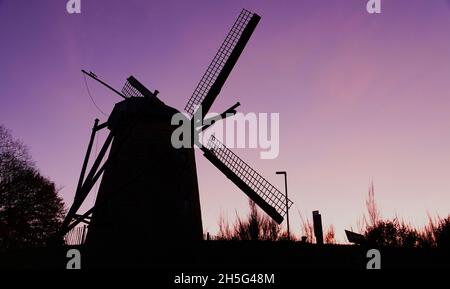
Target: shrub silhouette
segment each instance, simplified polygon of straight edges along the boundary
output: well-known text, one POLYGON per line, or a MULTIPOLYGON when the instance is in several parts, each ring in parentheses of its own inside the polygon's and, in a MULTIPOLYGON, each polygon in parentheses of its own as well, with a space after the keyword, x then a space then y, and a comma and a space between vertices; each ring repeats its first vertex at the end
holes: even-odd
POLYGON ((329 229, 326 231, 324 240, 325 244, 336 244, 335 236, 335 232, 334 227, 335 226, 331 225, 327 228, 329 229))
POLYGON ((373 183, 369 190, 368 198, 366 202, 367 214, 368 217, 364 217, 365 227, 364 234, 369 244, 375 245, 381 247, 423 248, 431 248, 435 247, 444 248, 450 248, 450 216, 444 219, 438 218, 435 220, 429 216, 429 224, 420 230, 416 229, 402 221, 401 223, 396 217, 392 220, 382 220, 379 213, 375 200, 373 183))
POLYGON ((303 217, 303 215, 299 212, 301 224, 302 242, 304 238, 304 242, 308 243, 312 243, 315 241, 313 225, 312 221, 308 218, 303 217))
POLYGON ((435 230, 435 234, 436 244, 438 247, 443 248, 449 249, 450 247, 450 216, 447 217, 447 218, 440 220, 439 224, 435 230))
MULTIPOLYGON (((217 235, 214 239, 219 240, 235 240, 258 241, 272 241, 287 240, 288 238, 287 232, 282 231, 279 225, 269 217, 261 213, 253 201, 249 200, 250 212, 246 219, 241 219, 239 216, 232 229, 222 216, 219 221, 219 231, 217 235)), ((294 238, 291 234, 290 239, 293 240, 294 238)))
POLYGON ((371 226, 366 229, 365 236, 369 244, 372 244, 381 247, 397 247, 412 248, 417 247, 420 241, 420 236, 416 229, 413 228, 408 225, 399 222, 397 218, 393 220, 380 220, 373 226, 371 226))

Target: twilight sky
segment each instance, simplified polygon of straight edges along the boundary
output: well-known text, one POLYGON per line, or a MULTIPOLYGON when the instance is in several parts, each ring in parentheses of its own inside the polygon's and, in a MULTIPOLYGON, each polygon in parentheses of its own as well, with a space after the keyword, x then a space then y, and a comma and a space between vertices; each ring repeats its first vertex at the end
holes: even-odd
MULTIPOLYGON (((365 11, 366 0, 280 1, 271 0, 239 1, 176 0, 153 1, 82 0, 82 15, 68 15, 64 0, 0 0, 0 121, 28 145, 39 169, 58 185, 67 205, 71 204, 93 121, 96 117, 106 120, 89 99, 80 70, 91 70, 118 89, 131 73, 151 90, 159 89, 161 100, 181 111, 242 7, 258 13, 263 18, 211 111, 220 112, 240 100, 240 112, 280 112, 280 155, 275 160, 261 160, 257 149, 233 150, 282 191, 284 182, 274 171, 287 170, 290 197, 295 203, 291 210, 291 226, 295 232, 300 233, 300 215, 311 217, 311 210, 321 210, 324 226, 333 224, 341 241, 345 241, 343 230, 355 226, 364 211, 364 202, 370 182, 374 181, 377 200, 384 218, 398 216, 420 227, 427 221, 427 213, 447 215, 450 209, 450 0, 382 0, 382 14, 370 15, 365 11)), ((197 161, 204 230, 215 233, 220 214, 233 221, 236 214, 244 215, 248 212, 246 196, 197 152, 197 161)), ((90 91, 100 108, 108 114, 119 98, 89 80, 90 91)))

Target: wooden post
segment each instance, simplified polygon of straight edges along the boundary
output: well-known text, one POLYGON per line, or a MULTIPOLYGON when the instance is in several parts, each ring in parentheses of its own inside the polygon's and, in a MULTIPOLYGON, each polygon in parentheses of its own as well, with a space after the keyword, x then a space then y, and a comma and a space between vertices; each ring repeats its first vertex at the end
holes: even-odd
POLYGON ((313 218, 314 234, 316 239, 316 243, 319 245, 323 245, 324 241, 323 240, 323 233, 321 216, 318 210, 314 211, 313 212, 313 218))

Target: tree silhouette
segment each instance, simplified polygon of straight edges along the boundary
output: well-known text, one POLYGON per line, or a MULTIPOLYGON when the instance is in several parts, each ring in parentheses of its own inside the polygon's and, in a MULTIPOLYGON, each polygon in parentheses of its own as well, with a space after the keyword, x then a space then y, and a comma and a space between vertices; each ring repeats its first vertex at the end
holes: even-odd
POLYGON ((27 149, 20 141, 13 139, 9 131, 0 125, 0 248, 4 249, 17 247, 42 246, 46 244, 49 238, 56 233, 64 216, 64 205, 62 200, 58 195, 54 183, 42 176, 34 166, 27 149))

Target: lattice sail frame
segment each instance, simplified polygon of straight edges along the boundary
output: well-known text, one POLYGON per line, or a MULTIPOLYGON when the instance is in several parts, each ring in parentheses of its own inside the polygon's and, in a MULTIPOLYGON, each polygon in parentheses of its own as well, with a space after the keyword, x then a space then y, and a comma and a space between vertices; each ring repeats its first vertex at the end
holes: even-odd
POLYGON ((127 80, 121 91, 122 94, 127 97, 143 97, 145 96, 131 84, 129 80, 127 80))
POLYGON ((191 115, 193 115, 197 109, 198 105, 202 103, 206 96, 217 79, 218 76, 231 54, 250 20, 255 14, 245 9, 243 9, 228 34, 206 71, 193 93, 187 104, 186 103, 185 111, 191 115))
MULTIPOLYGON (((285 216, 287 208, 286 205, 286 196, 252 168, 217 139, 212 134, 208 141, 206 148, 219 160, 243 181, 259 196, 268 204, 276 210, 281 216, 285 216)), ((288 199, 288 208, 292 206, 293 202, 288 199)))

